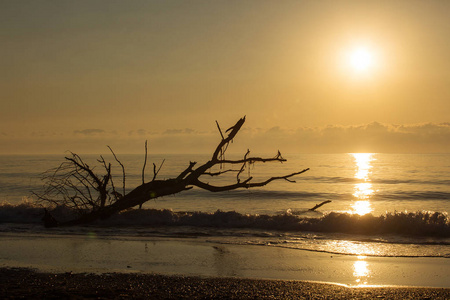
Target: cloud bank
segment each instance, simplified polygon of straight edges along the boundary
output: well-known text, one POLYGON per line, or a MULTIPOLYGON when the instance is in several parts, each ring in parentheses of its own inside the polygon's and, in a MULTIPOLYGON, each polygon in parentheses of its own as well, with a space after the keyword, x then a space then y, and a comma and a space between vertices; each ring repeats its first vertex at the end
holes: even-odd
MULTIPOLYGON (((268 153, 280 150, 284 153, 341 153, 364 152, 389 153, 450 153, 450 123, 432 123, 401 125, 373 122, 368 124, 347 126, 337 125, 330 125, 322 127, 303 127, 295 129, 277 127, 267 128, 254 128, 244 127, 230 147, 229 152, 245 152, 248 147, 255 153, 268 153)), ((220 140, 220 136, 217 130, 201 131, 189 128, 179 129, 167 129, 159 132, 145 129, 138 129, 125 132, 96 128, 97 129, 77 129, 70 133, 46 132, 34 132, 27 135, 15 135, 4 131, 0 133, 0 153, 4 154, 49 153, 62 153, 69 150, 79 153, 102 153, 107 152, 106 145, 110 145, 119 153, 142 153, 145 140, 149 141, 149 151, 155 153, 211 153, 220 140)))
POLYGON ((330 125, 325 127, 317 128, 300 128, 293 132, 277 129, 268 130, 266 135, 275 138, 274 135, 282 135, 285 139, 292 138, 295 142, 300 143, 300 148, 294 152, 324 153, 363 152, 392 153, 446 153, 450 152, 450 123, 436 124, 431 123, 423 124, 401 125, 387 124, 383 124, 376 122, 370 124, 349 126, 330 125))

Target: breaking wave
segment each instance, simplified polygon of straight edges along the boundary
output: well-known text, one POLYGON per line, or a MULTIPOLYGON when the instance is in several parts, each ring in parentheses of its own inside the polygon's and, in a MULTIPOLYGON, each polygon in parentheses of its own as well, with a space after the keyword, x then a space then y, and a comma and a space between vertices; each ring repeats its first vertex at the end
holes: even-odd
MULTIPOLYGON (((370 214, 362 215, 332 212, 324 215, 317 216, 318 213, 292 213, 288 211, 284 213, 275 215, 242 214, 234 211, 223 211, 219 210, 213 213, 201 212, 176 212, 165 209, 132 209, 113 216, 106 220, 97 221, 95 225, 112 227, 121 226, 184 226, 218 228, 241 228, 296 232, 340 233, 364 235, 387 235, 391 234, 415 237, 427 237, 450 238, 450 219, 447 213, 421 211, 412 213, 402 212, 387 213, 380 216, 374 216, 370 214)), ((0 204, 0 223, 28 223, 40 224, 44 209, 32 202, 24 202, 17 205, 13 205, 6 203, 0 204)), ((75 211, 62 207, 57 207, 50 211, 58 220, 67 220, 76 217, 75 211)))

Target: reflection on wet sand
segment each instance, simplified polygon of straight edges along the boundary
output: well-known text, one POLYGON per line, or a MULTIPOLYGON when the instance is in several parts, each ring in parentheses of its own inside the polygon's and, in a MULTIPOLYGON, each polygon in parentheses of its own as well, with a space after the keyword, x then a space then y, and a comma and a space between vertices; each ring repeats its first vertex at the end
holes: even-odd
POLYGON ((358 260, 354 262, 353 267, 353 275, 355 278, 356 284, 359 286, 367 285, 368 281, 367 281, 370 276, 370 271, 368 267, 368 262, 364 260, 367 257, 363 256, 358 256, 358 260))

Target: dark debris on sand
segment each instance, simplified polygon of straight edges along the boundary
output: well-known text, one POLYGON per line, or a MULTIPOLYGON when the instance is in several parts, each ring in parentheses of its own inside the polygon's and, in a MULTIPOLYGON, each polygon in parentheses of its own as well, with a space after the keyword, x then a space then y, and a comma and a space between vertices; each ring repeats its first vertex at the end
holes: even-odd
POLYGON ((41 273, 29 269, 15 268, 0 268, 0 299, 450 299, 450 289, 424 288, 351 288, 336 285, 296 281, 268 280, 261 280, 230 278, 218 278, 169 276, 149 274, 131 274, 113 273, 103 274, 41 273))

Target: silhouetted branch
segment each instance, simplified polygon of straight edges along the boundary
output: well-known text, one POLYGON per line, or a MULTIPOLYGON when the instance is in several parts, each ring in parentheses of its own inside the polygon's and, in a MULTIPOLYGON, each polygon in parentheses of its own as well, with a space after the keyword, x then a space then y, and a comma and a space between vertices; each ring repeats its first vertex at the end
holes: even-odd
POLYGON ((215 121, 218 129, 221 136, 222 140, 225 139, 221 129, 217 120, 215 121))
POLYGON ((207 175, 214 177, 212 176, 217 176, 230 172, 239 172, 239 170, 233 170, 232 169, 228 170, 215 172, 205 172, 202 174, 207 175))
POLYGON ((308 210, 310 211, 314 211, 324 205, 333 201, 329 200, 326 200, 328 201, 324 201, 319 204, 316 205, 312 208, 308 210))
POLYGON ((241 168, 237 174, 236 178, 237 182, 240 182, 240 180, 239 176, 244 170, 247 163, 247 156, 248 156, 250 152, 247 148, 247 151, 245 155, 244 156, 243 162, 241 168))
POLYGON ((272 177, 266 180, 261 182, 251 183, 249 182, 254 178, 250 177, 246 179, 246 180, 242 182, 238 182, 234 184, 222 186, 214 186, 207 183, 202 182, 199 180, 197 180, 192 184, 206 190, 213 192, 219 192, 237 189, 240 188, 245 188, 262 187, 275 180, 281 180, 283 179, 295 183, 295 181, 289 180, 289 178, 303 173, 309 170, 309 168, 301 171, 293 173, 288 175, 276 177, 272 177))
POLYGON ((154 175, 152 181, 154 181, 155 180, 157 175, 161 169, 165 161, 165 160, 164 158, 160 165, 157 171, 156 168, 156 164, 153 163, 153 169, 154 175))
POLYGON ((222 137, 221 141, 214 152, 212 157, 212 161, 214 161, 218 160, 219 154, 220 152, 224 153, 224 147, 226 147, 230 141, 234 138, 244 123, 245 121, 245 116, 239 120, 235 125, 226 130, 226 132, 230 131, 230 132, 226 138, 223 138, 223 134, 221 132, 222 137))
POLYGON ((216 161, 216 164, 220 164, 218 163, 225 164, 240 164, 245 163, 266 162, 270 162, 274 161, 283 162, 287 161, 286 159, 282 158, 276 158, 278 157, 271 158, 251 157, 247 158, 246 158, 239 160, 220 160, 216 161))
POLYGON ((176 179, 180 181, 181 180, 185 179, 185 178, 188 174, 192 173, 193 169, 193 168, 196 164, 196 162, 190 162, 189 166, 181 173, 180 173, 176 179))
POLYGON ((126 187, 125 185, 126 181, 126 177, 125 168, 123 164, 121 162, 117 157, 116 155, 110 146, 106 146, 108 147, 110 151, 113 155, 116 161, 120 165, 122 169, 123 179, 123 194, 121 195, 125 195, 126 191, 126 187))
POLYGON ((142 171, 142 184, 146 183, 145 182, 145 169, 147 161, 147 139, 145 142, 145 158, 142 171))
POLYGON ((284 180, 293 183, 292 177, 299 175, 310 169, 306 169, 283 176, 271 177, 263 181, 253 182, 250 173, 250 165, 260 162, 286 162, 279 150, 273 158, 251 157, 248 149, 242 159, 233 160, 225 159, 225 153, 230 143, 238 133, 245 121, 245 117, 239 120, 236 124, 225 131, 225 136, 216 120, 216 124, 221 136, 221 140, 213 153, 211 160, 196 167, 196 162, 190 162, 188 167, 180 173, 177 177, 163 180, 156 180, 157 175, 166 160, 163 160, 159 168, 153 163, 153 176, 152 181, 145 183, 145 170, 147 159, 147 140, 145 144, 145 158, 142 173, 142 184, 127 193, 125 191, 125 167, 119 160, 112 149, 108 146, 116 161, 122 167, 123 179, 123 196, 116 191, 112 178, 111 164, 106 162, 102 156, 98 162, 102 164, 106 174, 102 176, 96 175, 91 167, 87 164, 76 154, 72 153, 72 157, 66 157, 66 161, 55 169, 48 172, 43 178, 47 183, 43 193, 36 195, 39 201, 55 205, 62 205, 75 208, 80 212, 81 216, 77 219, 65 222, 60 222, 59 225, 66 226, 90 222, 100 218, 106 218, 115 213, 137 206, 141 207, 148 200, 178 193, 190 189, 195 186, 213 192, 227 191, 242 188, 262 187, 273 181, 284 180), (199 179, 202 175, 219 176, 229 172, 237 172, 236 182, 222 186, 205 183, 199 179), (210 171, 213 167, 218 166, 230 165, 228 169, 217 172, 210 171), (241 176, 248 166, 248 177, 241 180, 241 176), (238 171, 233 169, 233 165, 241 165, 238 171))

